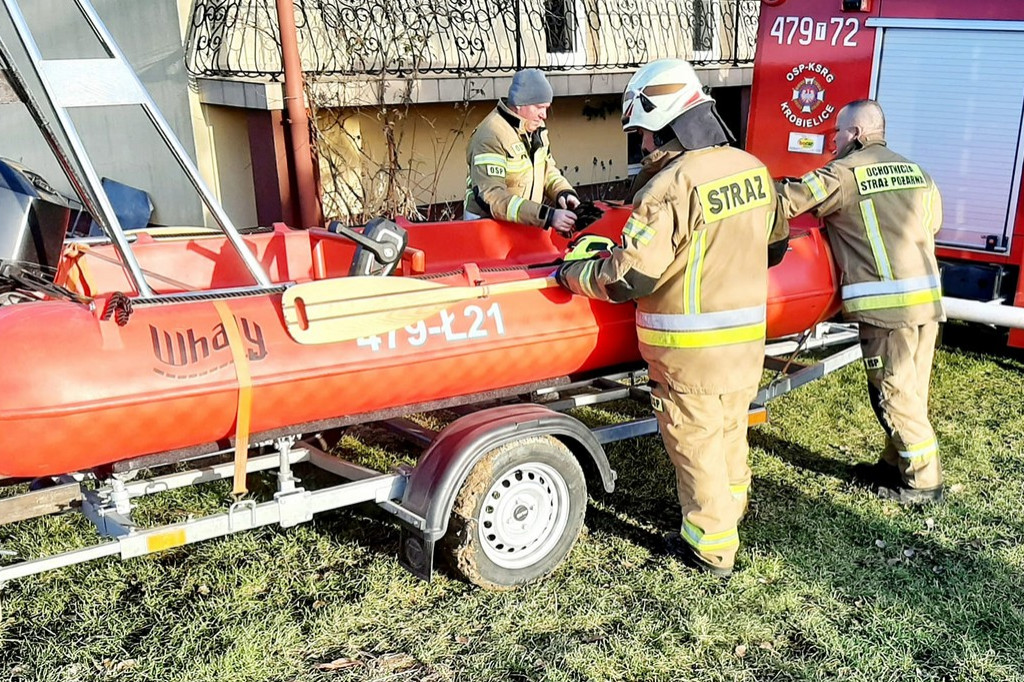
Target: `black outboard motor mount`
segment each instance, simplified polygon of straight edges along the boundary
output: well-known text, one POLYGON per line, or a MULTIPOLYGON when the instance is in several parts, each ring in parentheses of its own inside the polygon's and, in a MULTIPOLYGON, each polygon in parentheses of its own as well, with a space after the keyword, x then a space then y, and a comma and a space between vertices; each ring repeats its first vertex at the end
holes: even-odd
POLYGON ((83 213, 35 173, 12 161, 0 159, 0 261, 14 262, 25 268, 52 275, 58 264, 64 239, 69 228, 83 213))
POLYGON ((332 221, 327 229, 332 232, 346 236, 358 245, 349 272, 349 276, 386 276, 391 274, 396 268, 408 243, 407 231, 392 221, 379 216, 367 223, 362 232, 358 232, 336 221, 332 221))

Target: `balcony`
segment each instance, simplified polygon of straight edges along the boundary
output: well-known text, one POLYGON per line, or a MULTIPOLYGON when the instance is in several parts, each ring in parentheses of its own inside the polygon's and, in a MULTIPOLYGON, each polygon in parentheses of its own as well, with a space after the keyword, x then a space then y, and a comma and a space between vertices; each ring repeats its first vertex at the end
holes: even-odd
MULTIPOLYGON (((503 95, 513 71, 535 66, 548 72, 556 95, 619 93, 636 67, 654 59, 677 56, 692 61, 711 86, 749 84, 757 31, 759 0, 296 0, 294 4, 301 56, 309 87, 321 107, 487 100, 503 95)), ((198 80, 204 102, 262 109, 281 109, 281 51, 274 0, 196 0, 187 34, 186 55, 189 70, 198 80)))

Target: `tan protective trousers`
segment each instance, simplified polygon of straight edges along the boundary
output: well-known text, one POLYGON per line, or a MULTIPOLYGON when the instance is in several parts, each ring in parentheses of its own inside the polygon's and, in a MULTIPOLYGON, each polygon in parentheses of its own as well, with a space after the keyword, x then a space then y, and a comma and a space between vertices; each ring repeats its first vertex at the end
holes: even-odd
POLYGON ((724 568, 732 567, 739 545, 737 526, 746 509, 751 472, 748 462, 747 430, 749 404, 758 391, 756 385, 746 390, 720 395, 682 394, 661 383, 652 385, 652 402, 666 449, 675 469, 677 492, 683 515, 681 535, 708 564, 724 568))
POLYGON ((909 488, 930 489, 942 485, 943 479, 936 438, 927 416, 929 384, 939 323, 895 329, 880 328, 862 322, 859 326, 861 345, 872 407, 887 436, 887 443, 882 455, 883 460, 899 469, 903 480, 909 488))

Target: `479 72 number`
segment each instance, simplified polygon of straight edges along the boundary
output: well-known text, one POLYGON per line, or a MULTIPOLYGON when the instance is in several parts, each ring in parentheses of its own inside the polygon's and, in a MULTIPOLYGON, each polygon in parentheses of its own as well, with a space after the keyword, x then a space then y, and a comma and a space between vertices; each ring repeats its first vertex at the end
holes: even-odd
POLYGON ((860 29, 860 21, 853 17, 834 17, 826 21, 817 21, 810 17, 778 16, 768 34, 777 39, 778 45, 790 45, 796 43, 800 45, 810 45, 815 42, 822 42, 841 47, 858 47, 856 36, 860 29))

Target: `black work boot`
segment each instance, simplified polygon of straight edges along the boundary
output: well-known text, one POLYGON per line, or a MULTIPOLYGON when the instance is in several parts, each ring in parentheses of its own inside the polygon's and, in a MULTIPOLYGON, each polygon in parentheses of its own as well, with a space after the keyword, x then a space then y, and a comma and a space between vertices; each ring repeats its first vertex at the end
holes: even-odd
POLYGON ((927 489, 920 489, 910 488, 904 485, 890 487, 879 487, 877 491, 878 496, 882 499, 892 500, 906 506, 912 506, 941 503, 944 499, 944 486, 940 485, 936 487, 927 489))
POLYGON ((885 487, 890 488, 897 488, 902 486, 902 479, 898 468, 881 459, 872 464, 862 463, 855 464, 852 468, 852 476, 854 480, 872 489, 885 487))
POLYGON ((689 567, 699 571, 707 573, 723 580, 731 577, 734 569, 715 566, 709 563, 700 556, 693 547, 683 540, 680 533, 670 533, 665 536, 666 553, 676 558, 689 567))

